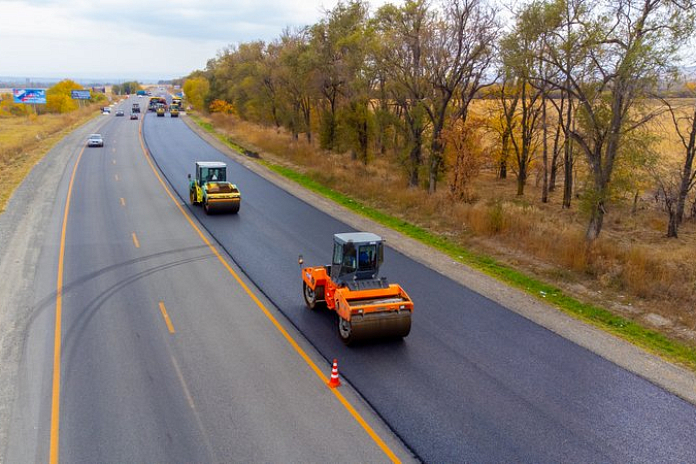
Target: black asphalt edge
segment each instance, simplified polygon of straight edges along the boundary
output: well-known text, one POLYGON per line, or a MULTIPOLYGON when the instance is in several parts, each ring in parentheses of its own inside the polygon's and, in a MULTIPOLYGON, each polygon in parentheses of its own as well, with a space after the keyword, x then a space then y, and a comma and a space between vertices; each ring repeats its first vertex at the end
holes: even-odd
MULTIPOLYGON (((304 340, 308 344, 327 362, 327 366, 332 366, 333 360, 326 357, 315 343, 305 336, 301 329, 295 324, 277 302, 266 293, 261 288, 236 260, 232 256, 229 250, 217 240, 214 234, 202 223, 197 218, 193 212, 192 206, 188 203, 187 199, 182 198, 173 186, 172 182, 166 175, 160 166, 148 145, 145 134, 145 116, 143 116, 143 132, 142 139, 150 157, 153 161, 160 173, 166 180, 174 195, 179 198, 188 211, 191 212, 192 219, 201 227, 220 249, 224 250, 226 257, 231 260, 244 276, 247 281, 251 282, 254 286, 276 309, 284 318, 286 322, 302 335, 304 340)), ((421 457, 417 455, 415 451, 404 439, 401 435, 397 433, 391 425, 386 419, 375 407, 371 402, 367 400, 344 374, 340 376, 347 380, 350 387, 360 398, 399 440, 405 449, 411 452, 413 457, 419 461, 423 462, 421 457)), ((182 118, 187 126, 204 142, 232 161, 239 164, 237 160, 232 159, 229 155, 209 143, 198 131, 193 129, 187 118, 182 118)), ((307 201, 295 195, 291 192, 286 192, 308 205, 311 206, 307 201)))

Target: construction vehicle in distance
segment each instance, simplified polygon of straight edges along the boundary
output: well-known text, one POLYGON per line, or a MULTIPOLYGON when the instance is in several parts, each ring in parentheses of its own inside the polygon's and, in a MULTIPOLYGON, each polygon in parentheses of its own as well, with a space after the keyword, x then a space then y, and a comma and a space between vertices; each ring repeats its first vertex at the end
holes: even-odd
POLYGON ((175 106, 172 105, 170 108, 170 117, 178 117, 179 115, 179 108, 175 106))
POLYGON ((154 96, 156 97, 150 97, 148 104, 148 110, 154 112, 161 105, 166 108, 167 101, 164 97, 160 97, 154 96))
POLYGON ((164 117, 165 115, 165 107, 162 105, 158 105, 156 108, 156 113, 157 117, 164 117))
MULTIPOLYGON (((314 310, 321 302, 337 314, 339 336, 344 343, 349 345, 357 341, 378 338, 404 338, 410 333, 413 302, 404 290, 397 284, 389 284, 385 277, 379 278, 379 268, 383 261, 383 239, 376 234, 364 232, 334 234, 333 258, 331 265, 302 268, 303 294, 307 307, 314 310)), ((301 266, 304 262, 301 254, 298 261, 301 266)))
POLYGON ((241 195, 236 185, 227 181, 226 168, 226 164, 222 162, 210 162, 198 161, 196 164, 195 179, 192 179, 190 173, 188 176, 189 181, 190 199, 191 205, 203 205, 206 214, 210 214, 220 212, 229 212, 235 214, 239 211, 241 199, 241 195))

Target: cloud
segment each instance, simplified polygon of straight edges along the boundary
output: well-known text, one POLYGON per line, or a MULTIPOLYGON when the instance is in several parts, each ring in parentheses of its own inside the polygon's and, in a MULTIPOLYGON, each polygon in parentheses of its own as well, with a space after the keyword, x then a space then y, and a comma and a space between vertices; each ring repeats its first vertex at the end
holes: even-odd
POLYGON ((141 0, 0 0, 3 19, 0 29, 0 76, 66 76, 91 74, 96 77, 121 73, 125 76, 158 75, 164 77, 178 77, 205 67, 207 60, 215 57, 218 51, 231 44, 260 40, 269 41, 280 36, 284 28, 313 24, 321 18, 325 8, 332 8, 339 0, 308 0, 293 2, 282 0, 149 0, 145 3, 141 0))

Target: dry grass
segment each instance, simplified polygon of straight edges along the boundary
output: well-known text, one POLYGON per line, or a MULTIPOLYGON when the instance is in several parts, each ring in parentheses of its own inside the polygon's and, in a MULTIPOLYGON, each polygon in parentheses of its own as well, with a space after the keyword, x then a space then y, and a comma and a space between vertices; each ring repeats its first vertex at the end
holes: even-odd
POLYGON ((37 162, 41 160, 52 146, 77 125, 94 116, 96 106, 81 109, 72 113, 60 115, 55 114, 6 117, 0 118, 0 183, 3 187, 0 193, 0 212, 4 211, 6 205, 15 189, 22 181, 37 162))
POLYGON ((639 210, 632 214, 631 205, 618 201, 611 204, 601 238, 589 248, 584 239, 587 218, 577 210, 577 199, 571 210, 560 209, 561 192, 552 193, 548 205, 539 202, 540 190, 531 179, 524 198, 517 197, 514 177, 500 181, 490 172, 483 172, 472 186, 480 200, 472 204, 453 202, 445 190, 429 196, 423 190, 405 188, 406 180, 394 159, 385 157, 365 166, 346 155, 323 152, 302 139, 293 142, 289 134, 220 115, 213 115, 212 120, 216 127, 231 138, 276 163, 290 166, 342 193, 349 195, 364 203, 432 231, 442 234, 471 249, 488 254, 563 288, 568 293, 608 308, 624 316, 650 324, 649 313, 658 314, 674 322, 674 326, 657 328, 694 343, 693 332, 696 328, 696 263, 692 258, 696 245, 696 224, 690 220, 681 227, 679 240, 665 239, 666 217, 651 200, 641 200, 639 210))

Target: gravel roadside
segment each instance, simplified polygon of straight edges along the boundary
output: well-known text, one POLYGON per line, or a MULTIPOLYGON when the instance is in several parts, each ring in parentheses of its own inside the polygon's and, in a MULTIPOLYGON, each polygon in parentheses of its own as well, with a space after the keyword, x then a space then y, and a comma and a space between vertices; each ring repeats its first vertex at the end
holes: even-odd
POLYGON ((256 162, 232 149, 204 130, 189 118, 184 116, 183 121, 202 138, 226 155, 295 196, 313 205, 322 211, 337 218, 358 230, 371 231, 385 238, 390 247, 513 311, 522 316, 633 373, 640 376, 687 401, 696 405, 696 373, 670 363, 630 343, 572 317, 522 291, 509 287, 503 283, 451 259, 446 255, 426 245, 346 209, 322 196, 308 190, 268 169, 256 162))

